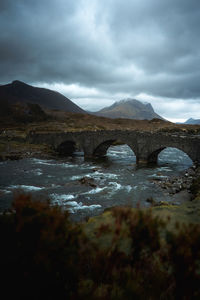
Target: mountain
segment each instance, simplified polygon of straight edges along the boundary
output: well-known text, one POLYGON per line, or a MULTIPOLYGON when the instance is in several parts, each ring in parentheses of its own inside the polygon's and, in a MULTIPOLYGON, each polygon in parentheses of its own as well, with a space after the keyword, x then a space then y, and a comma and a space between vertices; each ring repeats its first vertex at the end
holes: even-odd
POLYGON ((110 118, 119 118, 136 119, 141 120, 145 119, 150 120, 155 118, 162 119, 164 119, 163 118, 154 112, 153 108, 150 103, 143 103, 135 99, 126 99, 114 103, 114 104, 108 107, 106 107, 94 113, 94 114, 98 116, 102 116, 110 118))
POLYGON ((26 103, 15 103, 11 104, 5 101, 1 101, 0 104, 0 124, 4 124, 27 123, 41 121, 46 121, 48 118, 48 116, 42 109, 38 104, 26 103))
POLYGON ((190 118, 188 120, 183 123, 186 124, 196 125, 200 124, 200 119, 196 119, 190 118))
POLYGON ((8 103, 14 105, 17 103, 24 104, 30 103, 34 104, 38 104, 42 109, 59 110, 75 113, 86 113, 85 111, 75 104, 70 100, 61 94, 52 90, 47 89, 43 88, 34 87, 23 82, 16 80, 9 84, 3 85, 0 86, 0 109, 3 103, 8 103))

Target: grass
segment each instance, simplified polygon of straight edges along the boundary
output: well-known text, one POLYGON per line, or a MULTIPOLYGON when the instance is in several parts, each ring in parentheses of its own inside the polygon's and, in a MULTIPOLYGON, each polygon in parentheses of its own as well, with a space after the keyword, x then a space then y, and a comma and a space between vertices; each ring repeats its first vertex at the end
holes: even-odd
POLYGON ((11 159, 18 159, 26 157, 30 157, 39 155, 40 156, 46 156, 54 154, 53 150, 47 145, 37 144, 32 144, 23 141, 21 142, 14 140, 7 140, 9 141, 4 140, 0 140, 0 157, 2 160, 11 159))
POLYGON ((17 135, 17 130, 22 134, 31 130, 35 130, 40 132, 59 131, 65 131, 100 130, 135 130, 151 132, 154 131, 167 131, 183 133, 196 134, 200 132, 200 126, 196 125, 176 124, 169 122, 157 119, 149 120, 151 121, 145 120, 119 119, 112 119, 85 114, 77 114, 58 111, 46 111, 46 114, 50 117, 47 120, 35 122, 25 123, 20 126, 20 123, 13 123, 10 121, 9 125, 7 124, 0 123, 0 129, 3 130, 7 129, 14 130, 17 135))

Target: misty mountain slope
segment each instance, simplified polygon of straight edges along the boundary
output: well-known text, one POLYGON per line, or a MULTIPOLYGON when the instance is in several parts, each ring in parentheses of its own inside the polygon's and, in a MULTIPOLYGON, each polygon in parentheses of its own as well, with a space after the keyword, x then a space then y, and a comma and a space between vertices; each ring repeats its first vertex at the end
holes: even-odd
POLYGON ((154 112, 153 108, 150 103, 146 104, 134 99, 125 99, 127 100, 123 100, 116 102, 112 105, 104 108, 99 111, 95 112, 94 114, 98 116, 102 116, 112 118, 119 118, 136 119, 141 120, 145 119, 150 120, 154 118, 156 118, 163 119, 163 118, 154 112))
POLYGON ((186 124, 196 125, 200 124, 200 119, 196 119, 190 118, 188 120, 183 123, 186 124))
POLYGON ((86 113, 85 111, 75 104, 70 100, 61 94, 55 91, 43 88, 34 87, 27 84, 23 82, 16 80, 9 84, 3 85, 0 86, 0 107, 3 102, 7 102, 11 104, 20 103, 31 103, 40 105, 44 109, 53 109, 76 113, 86 113))

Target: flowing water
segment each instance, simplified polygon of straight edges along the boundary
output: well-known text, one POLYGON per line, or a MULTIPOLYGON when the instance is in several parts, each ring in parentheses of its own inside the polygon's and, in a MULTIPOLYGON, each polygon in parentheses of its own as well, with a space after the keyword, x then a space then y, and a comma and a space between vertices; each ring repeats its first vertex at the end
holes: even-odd
POLYGON ((10 208, 14 193, 21 191, 31 193, 34 197, 49 198, 52 204, 57 204, 70 211, 73 219, 78 220, 84 219, 85 217, 100 214, 105 208, 120 205, 136 206, 139 202, 140 206, 148 206, 146 199, 152 197, 157 201, 164 200, 168 202, 169 198, 159 186, 155 184, 153 179, 160 179, 182 174, 184 170, 191 166, 192 162, 188 156, 183 152, 173 148, 167 148, 160 153, 157 166, 151 167, 136 167, 136 158, 130 148, 126 145, 120 146, 111 146, 105 158, 93 160, 84 160, 84 157, 79 153, 73 157, 57 160, 52 159, 48 160, 35 158, 1 162, 0 165, 0 211, 10 208), (85 178, 85 183, 81 183, 81 178, 85 178))

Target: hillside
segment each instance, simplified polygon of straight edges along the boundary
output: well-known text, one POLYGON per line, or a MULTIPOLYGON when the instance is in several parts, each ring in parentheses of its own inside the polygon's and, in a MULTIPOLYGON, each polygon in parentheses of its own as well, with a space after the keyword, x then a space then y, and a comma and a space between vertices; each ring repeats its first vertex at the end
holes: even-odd
POLYGON ((61 94, 57 92, 48 89, 35 87, 32 86, 20 81, 13 81, 12 83, 0 86, 0 108, 6 104, 4 103, 8 103, 12 105, 17 103, 24 104, 31 103, 40 105, 43 109, 58 110, 75 113, 86 113, 85 111, 75 104, 70 100, 61 94))
POLYGON ((104 108, 99 111, 95 112, 94 114, 98 116, 102 116, 110 118, 119 118, 134 119, 143 120, 145 119, 150 120, 154 118, 164 119, 162 117, 155 113, 153 108, 150 103, 145 104, 137 100, 133 99, 125 99, 127 100, 123 100, 116 102, 112 105, 104 108))
POLYGON ((184 124, 186 124, 196 125, 200 124, 200 119, 195 119, 191 118, 184 122, 184 124))
POLYGON ((15 125, 19 123, 28 123, 46 121, 50 118, 49 117, 40 106, 40 105, 32 103, 22 103, 24 102, 10 103, 5 101, 1 101, 0 104, 0 124, 9 125, 7 124, 14 125, 15 125))

